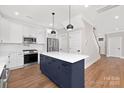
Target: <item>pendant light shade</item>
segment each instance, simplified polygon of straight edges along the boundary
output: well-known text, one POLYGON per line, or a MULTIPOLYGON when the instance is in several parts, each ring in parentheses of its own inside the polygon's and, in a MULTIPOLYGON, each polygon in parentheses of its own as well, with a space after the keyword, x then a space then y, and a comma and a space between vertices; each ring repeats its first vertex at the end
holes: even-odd
POLYGON ((72 30, 74 28, 73 25, 69 24, 68 26, 67 24, 67 29, 70 30, 72 30))
POLYGON ((73 30, 74 27, 71 23, 71 6, 69 4, 69 24, 67 26, 67 30, 73 30))
POLYGON ((56 34, 56 31, 52 30, 51 33, 52 34, 56 34))
POLYGON ((52 29, 51 34, 56 34, 56 31, 54 29, 54 17, 55 13, 53 12, 52 14, 53 18, 53 22, 52 27, 53 25, 52 29))

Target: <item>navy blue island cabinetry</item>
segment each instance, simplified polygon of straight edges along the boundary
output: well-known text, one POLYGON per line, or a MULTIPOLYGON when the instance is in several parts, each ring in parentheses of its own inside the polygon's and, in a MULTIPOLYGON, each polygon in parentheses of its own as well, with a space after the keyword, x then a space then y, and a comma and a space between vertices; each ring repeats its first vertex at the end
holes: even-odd
POLYGON ((60 58, 53 57, 48 55, 41 54, 40 57, 40 68, 43 74, 47 75, 46 76, 60 87, 65 88, 84 88, 84 83, 85 85, 84 78, 85 78, 84 75, 84 59, 79 60, 76 62, 69 62, 65 60, 63 60, 60 58))

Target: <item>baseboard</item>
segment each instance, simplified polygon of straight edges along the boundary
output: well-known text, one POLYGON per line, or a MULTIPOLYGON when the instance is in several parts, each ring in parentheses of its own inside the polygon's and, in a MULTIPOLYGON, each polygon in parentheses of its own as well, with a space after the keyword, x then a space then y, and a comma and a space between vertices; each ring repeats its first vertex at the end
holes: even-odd
POLYGON ((14 70, 17 69, 25 67, 23 66, 18 66, 16 67, 11 67, 10 70, 14 70))
POLYGON ((101 57, 100 54, 96 59, 91 61, 91 62, 88 63, 90 64, 85 65, 85 69, 89 68, 89 67, 98 61, 101 57))
MULTIPOLYGON (((117 58, 121 58, 124 59, 124 56, 118 57, 117 58)), ((113 56, 107 55, 107 57, 113 57, 113 56)), ((116 58, 116 57, 115 58, 116 58)))
POLYGON ((110 55, 106 55, 106 57, 110 57, 110 55))
POLYGON ((24 67, 36 64, 40 64, 36 62, 34 63, 24 64, 24 65, 13 67, 8 68, 11 70, 19 69, 20 68, 24 68, 24 67))
POLYGON ((119 57, 123 59, 124 59, 123 55, 122 57, 119 57))

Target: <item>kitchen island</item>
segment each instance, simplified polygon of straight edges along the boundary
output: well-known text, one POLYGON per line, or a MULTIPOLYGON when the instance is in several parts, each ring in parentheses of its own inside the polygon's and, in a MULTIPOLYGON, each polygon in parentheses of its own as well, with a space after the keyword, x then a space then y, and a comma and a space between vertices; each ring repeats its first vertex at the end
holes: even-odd
POLYGON ((84 66, 85 58, 89 57, 85 55, 80 55, 67 53, 53 52, 45 52, 47 53, 42 53, 40 56, 40 68, 43 74, 47 75, 46 76, 60 87, 65 88, 81 88, 85 87, 84 80, 84 66))

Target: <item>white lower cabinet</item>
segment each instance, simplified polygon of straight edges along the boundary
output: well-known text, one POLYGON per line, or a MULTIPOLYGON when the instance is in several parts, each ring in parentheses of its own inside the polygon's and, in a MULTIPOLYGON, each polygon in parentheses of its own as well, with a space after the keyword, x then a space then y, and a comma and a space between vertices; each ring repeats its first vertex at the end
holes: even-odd
POLYGON ((10 55, 10 57, 9 68, 16 68, 20 67, 24 65, 24 60, 23 53, 21 53, 17 52, 19 53, 14 53, 10 55))

